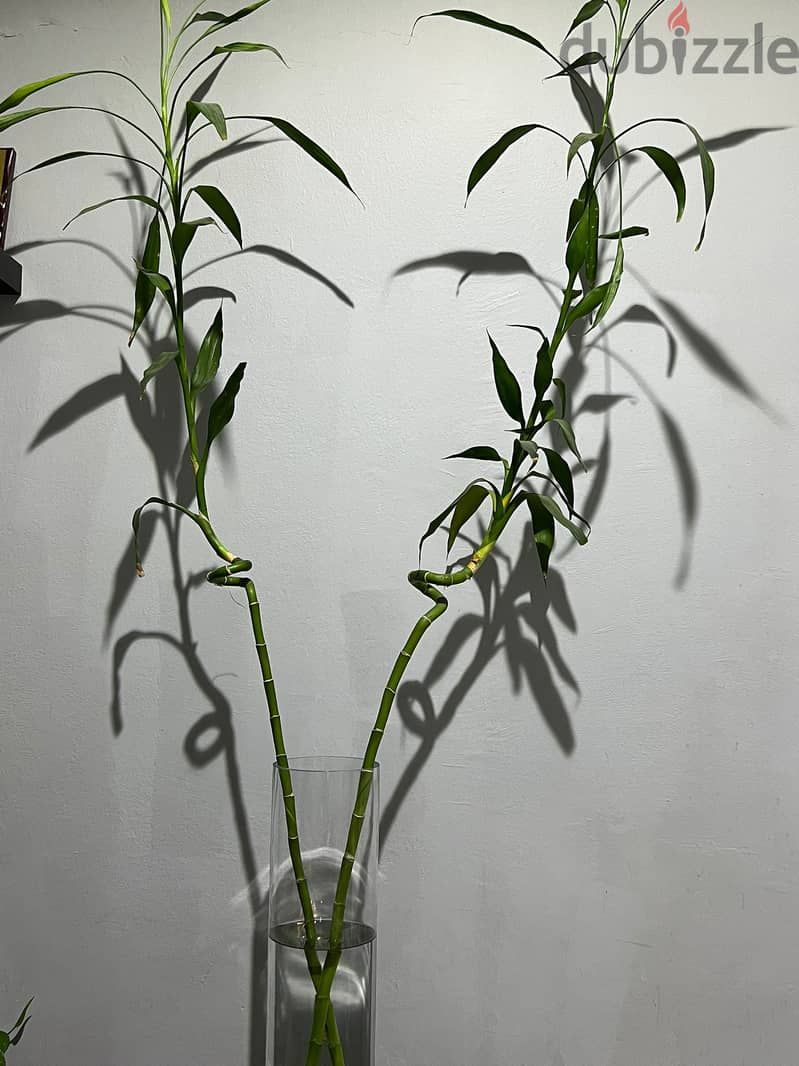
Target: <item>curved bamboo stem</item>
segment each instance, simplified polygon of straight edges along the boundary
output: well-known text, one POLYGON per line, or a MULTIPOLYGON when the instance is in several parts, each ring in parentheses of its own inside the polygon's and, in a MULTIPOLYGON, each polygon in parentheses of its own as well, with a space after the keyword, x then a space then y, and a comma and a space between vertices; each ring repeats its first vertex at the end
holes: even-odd
POLYGON ((318 1066, 325 1042, 324 1035, 327 1022, 333 1010, 331 990, 341 958, 341 941, 349 886, 372 787, 377 756, 400 683, 414 652, 431 625, 446 612, 449 603, 439 588, 459 585, 471 579, 492 548, 492 544, 480 549, 463 569, 447 574, 418 570, 408 574, 408 582, 433 601, 433 606, 418 619, 396 660, 384 690, 379 709, 363 759, 357 794, 338 880, 332 916, 329 946, 317 992, 306 1066, 318 1066))

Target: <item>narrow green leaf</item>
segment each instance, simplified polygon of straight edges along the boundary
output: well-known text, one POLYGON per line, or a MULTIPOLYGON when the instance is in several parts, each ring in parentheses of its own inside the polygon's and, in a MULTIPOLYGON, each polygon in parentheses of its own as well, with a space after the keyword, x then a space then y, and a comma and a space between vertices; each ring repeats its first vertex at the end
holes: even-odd
POLYGON ((561 403, 561 416, 566 419, 568 415, 567 402, 567 387, 565 381, 560 378, 554 378, 553 381, 557 389, 561 403))
POLYGON ((161 11, 167 30, 171 32, 171 12, 169 0, 161 0, 161 11))
POLYGON ((162 293, 174 315, 176 304, 175 306, 174 292, 169 278, 159 272, 146 269, 143 264, 137 262, 136 264, 139 271, 145 274, 152 282, 158 291, 162 293))
POLYGON ((64 225, 64 231, 74 222, 79 218, 110 204, 125 201, 137 201, 143 203, 157 211, 161 210, 159 203, 151 197, 137 194, 131 194, 129 195, 117 196, 89 206, 83 209, 74 216, 64 225))
POLYGON ((585 261, 584 265, 586 282, 590 289, 596 285, 599 255, 598 249, 600 214, 600 207, 597 195, 592 191, 589 197, 587 206, 588 226, 585 261))
POLYGON ((460 530, 465 524, 477 511, 489 494, 489 490, 482 484, 470 486, 461 497, 455 508, 448 535, 447 552, 451 551, 460 530))
POLYGON ((163 353, 145 369, 143 376, 140 382, 139 393, 139 399, 143 398, 148 382, 173 362, 178 357, 178 351, 163 353))
POLYGON ((20 1043, 26 1028, 30 1020, 30 1016, 27 1016, 11 1040, 11 1045, 16 1046, 20 1043))
POLYGON ((122 78, 135 86, 140 93, 144 94, 140 86, 132 79, 118 71, 102 69, 91 69, 64 73, 22 86, 17 89, 0 102, 0 114, 16 107, 31 96, 55 84, 74 78, 95 75, 109 75, 122 78))
POLYGON ((12 1032, 26 1022, 28 1018, 28 1012, 32 1003, 33 1003, 35 997, 31 997, 26 1003, 16 1021, 12 1027, 12 1032))
POLYGON ((583 461, 577 446, 574 431, 569 421, 564 418, 552 418, 550 421, 559 427, 569 448, 583 467, 585 469, 583 461))
POLYGON ((462 452, 445 457, 445 459, 454 459, 459 458, 477 460, 503 462, 502 457, 497 450, 492 447, 486 446, 477 446, 468 449, 462 452))
POLYGON ((553 365, 550 350, 549 342, 545 337, 537 354, 534 375, 534 388, 537 402, 541 400, 551 384, 553 375, 553 365))
POLYGON ((662 172, 671 186, 675 194, 677 202, 677 222, 682 219, 686 204, 686 183, 680 167, 676 159, 668 152, 661 148, 653 146, 645 146, 636 150, 648 156, 662 172))
POLYGON ((212 442, 222 431, 232 418, 235 410, 235 400, 240 388, 246 366, 246 363, 240 363, 232 373, 223 390, 209 409, 207 438, 205 448, 205 457, 207 458, 212 442))
POLYGON ((72 151, 48 158, 16 174, 15 180, 25 175, 56 165, 79 158, 108 158, 121 159, 152 171, 161 178, 161 172, 147 162, 136 157, 123 154, 98 151, 72 151))
POLYGON ((513 37, 531 45, 552 58, 556 57, 536 38, 512 25, 501 23, 475 12, 457 9, 449 9, 420 16, 414 23, 414 30, 418 23, 424 19, 434 17, 446 17, 480 26, 513 37))
POLYGON ((525 422, 522 405, 522 395, 520 386, 518 381, 501 354, 492 337, 488 334, 491 347, 494 379, 497 393, 503 407, 510 417, 523 426, 525 422))
POLYGON ((218 29, 226 27, 231 24, 244 18, 265 5, 270 0, 260 0, 238 10, 234 13, 229 15, 215 11, 210 11, 201 13, 194 16, 191 23, 207 21, 218 23, 218 29))
POLYGON ((567 37, 579 26, 592 18, 601 11, 604 5, 604 0, 589 0, 583 6, 578 13, 565 36, 567 37))
POLYGON ((213 186, 207 185, 195 186, 191 191, 198 195, 217 216, 222 223, 235 239, 241 248, 243 244, 241 225, 236 212, 221 190, 213 186))
POLYGON ((552 516, 558 523, 568 530, 577 542, 582 545, 587 544, 588 538, 584 531, 567 518, 563 513, 556 501, 551 497, 538 494, 531 494, 536 496, 540 500, 541 504, 552 516))
POLYGON ((12 113, 12 114, 0 117, 0 133, 17 124, 39 115, 61 110, 59 107, 38 107, 24 111, 12 113))
POLYGON ((554 479, 560 487, 567 501, 571 514, 574 509, 574 487, 573 476, 569 465, 557 451, 549 448, 542 448, 546 456, 549 467, 554 479))
POLYGON ((196 220, 182 221, 177 222, 173 228, 172 243, 173 251, 178 264, 182 263, 189 248, 199 228, 208 225, 217 225, 216 220, 209 217, 205 217, 196 220))
POLYGON ((9 1034, 3 1031, 0 1031, 0 1054, 4 1054, 8 1049, 11 1045, 11 1040, 9 1034))
POLYGON ((222 140, 227 140, 227 127, 224 112, 219 104, 192 100, 187 103, 187 128, 190 129, 196 118, 201 115, 207 119, 215 129, 222 140))
POLYGON ((201 345, 191 376, 191 388, 194 393, 198 393, 208 385, 215 377, 218 371, 222 352, 223 330, 223 315, 221 305, 201 345))
POLYGON ((538 459, 539 449, 538 445, 534 441, 528 440, 521 440, 516 442, 516 443, 521 450, 535 462, 538 459))
POLYGON ((545 578, 548 572, 550 557, 555 544, 554 517, 542 504, 540 495, 528 495, 526 499, 531 519, 537 553, 542 572, 545 578))
POLYGON ((601 140, 603 134, 594 132, 582 132, 573 138, 569 146, 567 157, 567 175, 569 172, 571 164, 579 151, 584 145, 594 141, 601 140))
POLYGON ((566 327, 569 328, 577 321, 581 318, 591 314, 595 309, 601 305, 608 291, 608 283, 605 283, 587 292, 570 312, 566 320, 566 327))
POLYGON ((334 159, 308 136, 290 123, 285 120, 271 116, 264 116, 264 121, 270 122, 275 126, 342 183, 347 189, 354 193, 346 174, 334 159))
POLYGON ((480 484, 487 486, 489 494, 494 501, 495 510, 499 494, 495 486, 488 480, 481 478, 477 478, 470 483, 446 508, 431 521, 426 531, 421 538, 419 544, 419 550, 420 556, 425 541, 438 530, 449 515, 453 512, 464 495, 473 487, 480 484))
POLYGON ((570 76, 576 71, 583 67, 594 65, 604 62, 605 58, 602 53, 595 51, 590 51, 580 56, 575 60, 562 68, 562 69, 548 76, 545 80, 551 80, 559 77, 570 76))
POLYGON ((650 232, 648 228, 639 226, 631 226, 623 229, 614 231, 609 233, 600 234, 598 239, 607 240, 613 240, 624 239, 639 236, 649 236, 650 232))
POLYGON ((467 200, 476 186, 496 163, 506 150, 524 136, 537 129, 543 129, 553 133, 549 128, 536 123, 517 126, 505 133, 481 155, 472 168, 467 183, 467 200))
MULTIPOLYGON (((156 287, 146 273, 139 271, 137 275, 135 291, 135 302, 133 323, 127 346, 131 346, 140 327, 146 319, 152 305, 156 291, 156 287)), ((159 215, 155 213, 152 219, 148 231, 142 262, 143 267, 149 271, 158 271, 160 264, 161 236, 159 215)))
POLYGON ((692 125, 686 123, 687 128, 691 131, 695 139, 700 158, 703 181, 703 185, 705 201, 705 214, 699 240, 696 246, 697 252, 701 247, 705 237, 708 218, 715 191, 715 165, 702 137, 692 125))
POLYGON ((605 316, 613 303, 619 290, 624 268, 624 254, 623 241, 619 239, 613 268, 606 292, 594 320, 592 328, 596 328, 605 316))
POLYGON ((587 207, 584 203, 582 213, 573 230, 567 244, 565 260, 567 268, 569 272, 570 280, 576 278, 585 263, 588 250, 591 228, 591 217, 587 207))
POLYGON ((282 54, 273 46, 265 44, 245 42, 234 42, 229 44, 215 47, 210 56, 216 56, 225 54, 245 52, 257 52, 266 50, 272 53, 282 62, 284 66, 288 66, 282 54))

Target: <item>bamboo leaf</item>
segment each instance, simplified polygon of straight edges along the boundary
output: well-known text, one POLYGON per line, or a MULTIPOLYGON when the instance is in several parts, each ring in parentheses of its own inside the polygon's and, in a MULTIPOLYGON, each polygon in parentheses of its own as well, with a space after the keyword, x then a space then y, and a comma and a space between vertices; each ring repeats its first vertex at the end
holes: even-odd
POLYGON ((199 228, 208 225, 217 225, 215 218, 205 217, 196 220, 180 221, 175 224, 172 237, 172 247, 178 265, 182 262, 199 228))
POLYGON ((146 96, 142 88, 132 79, 118 71, 103 69, 91 69, 64 73, 22 86, 17 89, 0 102, 0 114, 16 107, 31 96, 51 86, 64 81, 80 77, 95 75, 108 75, 121 78, 134 86, 142 95, 146 96))
POLYGON ((529 494, 540 500, 541 506, 547 510, 558 523, 568 530, 577 542, 582 545, 587 544, 588 537, 584 531, 566 517, 555 500, 551 497, 539 494, 533 494, 529 494))
POLYGON ((639 236, 649 236, 650 232, 648 228, 640 226, 631 226, 623 229, 614 231, 610 233, 599 234, 599 239, 606 240, 613 240, 624 239, 639 236))
POLYGON ((303 150, 335 177, 349 190, 354 193, 346 174, 332 157, 309 137, 286 120, 270 116, 265 116, 264 120, 272 123, 303 150))
POLYGON ((241 20, 265 5, 270 0, 260 0, 250 4, 229 15, 215 11, 211 11, 200 13, 194 16, 190 23, 207 22, 212 22, 218 24, 210 29, 214 32, 217 29, 221 29, 233 23, 241 20))
POLYGON ((489 339, 491 347, 494 378, 496 388, 501 404, 510 417, 523 426, 525 422, 522 405, 522 395, 520 386, 518 381, 506 362, 489 333, 489 339))
POLYGON ((596 308, 600 306, 605 298, 609 287, 609 282, 596 287, 585 294, 571 311, 567 317, 566 322, 566 329, 570 328, 573 324, 581 318, 591 314, 596 308))
POLYGON ((480 26, 513 37, 531 45, 551 58, 555 58, 551 52, 536 38, 510 24, 501 23, 475 12, 458 9, 449 9, 420 16, 414 23, 414 29, 421 20, 433 17, 446 17, 480 26))
POLYGON ((568 37, 577 27, 595 17, 601 10, 605 4, 605 0, 589 0, 583 6, 578 13, 565 36, 568 37))
POLYGON ((605 62, 605 57, 600 52, 594 51, 590 51, 578 57, 577 59, 565 66, 560 70, 548 76, 545 80, 551 80, 559 77, 570 76, 577 70, 583 67, 605 62))
POLYGON ((565 381, 560 378, 554 378, 553 381, 558 391, 561 403, 561 413, 563 418, 566 418, 568 413, 567 408, 567 387, 565 381))
POLYGON ((145 204, 160 213, 161 208, 158 202, 152 198, 148 196, 137 194, 128 194, 130 195, 117 196, 89 206, 83 209, 74 216, 64 225, 64 231, 74 222, 81 217, 113 203, 128 201, 137 201, 145 204))
POLYGON ((623 241, 619 239, 612 273, 604 296, 591 328, 595 328, 600 323, 607 313, 614 301, 619 289, 624 268, 624 254, 623 241))
POLYGON ((163 353, 145 369, 143 376, 140 382, 139 393, 139 399, 143 398, 148 382, 173 362, 178 357, 178 351, 163 353))
POLYGON ((191 388, 194 393, 198 393, 208 385, 215 377, 218 371, 222 352, 223 330, 223 315, 221 305, 201 345, 191 376, 191 388))
POLYGON ((545 337, 541 346, 537 354, 534 375, 534 388, 537 402, 541 400, 551 384, 553 375, 553 365, 550 350, 549 340, 545 337))
POLYGON ((139 271, 145 274, 152 282, 155 286, 164 296, 174 315, 176 306, 175 304, 174 293, 170 280, 164 275, 156 271, 146 269, 143 264, 137 262, 136 264, 139 271))
POLYGON ((677 202, 677 223, 682 219, 686 204, 686 183, 680 167, 676 159, 668 152, 661 148, 653 146, 646 146, 636 149, 648 156, 662 172, 674 191, 677 202))
POLYGON ((171 12, 169 0, 161 0, 160 7, 161 5, 161 11, 167 30, 171 32, 171 12))
POLYGON ((564 418, 553 418, 549 420, 559 427, 570 450, 578 460, 583 468, 585 469, 583 461, 577 446, 574 431, 569 421, 564 418))
POLYGON ((57 107, 38 107, 20 112, 16 112, 6 116, 0 117, 0 133, 11 127, 28 119, 40 115, 62 109, 57 107))
POLYGON ((16 180, 25 175, 75 159, 92 157, 121 159, 152 171, 161 177, 161 172, 147 162, 136 157, 123 154, 100 151, 72 151, 48 158, 16 174, 16 180))
POLYGON ((574 505, 574 487, 573 476, 569 465, 557 451, 549 448, 541 448, 546 456, 549 467, 554 479, 560 487, 568 504, 571 513, 573 513, 574 505))
MULTIPOLYGON (((11 1045, 16 1046, 19 1044, 23 1036, 25 1030, 30 1020, 30 1016, 27 1016, 15 1034, 11 1039, 11 1045)), ((2 1060, 0 1060, 0 1066, 2 1066, 2 1060)))
POLYGON ((467 200, 476 186, 501 157, 507 149, 527 134, 537 129, 541 129, 551 132, 556 132, 547 127, 537 123, 517 126, 504 134, 480 156, 472 168, 467 183, 467 200))
POLYGON ((207 458, 212 443, 230 421, 234 415, 236 397, 240 388, 246 366, 246 363, 240 363, 232 373, 224 388, 209 410, 207 438, 205 448, 205 458, 207 458))
POLYGON ((187 103, 187 129, 190 129, 196 118, 201 115, 207 119, 215 129, 223 141, 227 139, 227 127, 224 112, 219 104, 192 100, 187 103))
POLYGON ((530 514, 537 553, 542 572, 545 578, 548 572, 550 557, 555 544, 554 516, 541 504, 541 497, 536 495, 528 495, 526 500, 530 514))
POLYGON ((266 50, 272 53, 282 62, 284 66, 288 66, 282 54, 273 46, 259 43, 241 42, 234 42, 229 44, 215 47, 211 53, 211 57, 225 54, 245 52, 249 53, 266 50))
POLYGON ((215 214, 241 247, 243 246, 241 225, 236 212, 221 190, 213 186, 207 185, 199 185, 190 190, 200 197, 215 214))
POLYGON ((519 440, 516 443, 521 450, 535 462, 538 459, 539 449, 538 445, 532 440, 519 440))
POLYGON ((571 279, 575 278, 585 263, 588 252, 591 222, 587 206, 584 202, 582 212, 569 238, 566 251, 565 261, 571 279))
POLYGON ((470 486, 461 497, 455 508, 448 535, 447 552, 451 550, 463 525, 476 513, 484 501, 489 495, 489 490, 482 484, 470 486))
POLYGON ((426 531, 421 538, 419 544, 419 550, 420 556, 425 541, 438 530, 449 515, 453 512, 464 495, 473 487, 480 484, 487 486, 489 495, 493 498, 495 510, 500 495, 495 487, 489 480, 479 478, 474 480, 439 514, 431 521, 426 531))
POLYGON ((598 248, 598 240, 600 216, 600 205, 596 193, 592 191, 589 197, 587 206, 588 226, 584 269, 586 282, 590 288, 596 285, 599 255, 598 248))
POLYGON ((26 1003, 16 1021, 12 1027, 12 1032, 25 1023, 28 1019, 28 1011, 35 997, 31 997, 26 1003))
POLYGON ((574 137, 569 146, 567 157, 567 175, 569 172, 571 164, 581 148, 586 144, 594 141, 601 140, 603 133, 590 132, 583 132, 574 137))
POLYGON ((702 173, 705 202, 705 214, 699 240, 696 246, 697 251, 701 248, 706 232, 708 218, 715 191, 715 165, 703 139, 695 128, 691 125, 686 123, 687 127, 694 136, 699 154, 702 173))
POLYGON ((503 462, 502 457, 494 447, 482 446, 477 446, 468 449, 462 452, 445 457, 445 459, 454 459, 458 458, 489 461, 503 462))
MULTIPOLYGON (((151 279, 142 271, 138 271, 135 290, 135 302, 133 323, 127 346, 131 346, 140 327, 145 320, 154 300, 156 288, 151 279)), ((149 271, 158 271, 160 264, 161 236, 159 215, 155 213, 149 227, 144 251, 141 264, 149 271)))

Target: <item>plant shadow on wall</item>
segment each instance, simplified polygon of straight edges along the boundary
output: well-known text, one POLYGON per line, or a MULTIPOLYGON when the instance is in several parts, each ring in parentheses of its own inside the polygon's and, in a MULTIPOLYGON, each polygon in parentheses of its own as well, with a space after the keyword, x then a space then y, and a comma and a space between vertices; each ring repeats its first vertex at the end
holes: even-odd
MULTIPOLYGON (((577 743, 562 690, 564 686, 579 698, 579 682, 560 651, 556 624, 575 634, 578 628, 563 574, 551 562, 545 582, 536 560, 536 547, 528 529, 515 562, 502 552, 476 576, 483 612, 466 614, 455 621, 422 679, 403 683, 396 698, 403 726, 418 742, 383 810, 380 847, 384 847, 404 801, 483 670, 498 656, 504 654, 515 694, 526 688, 562 753, 571 755, 577 743), (437 709, 432 692, 471 643, 475 645, 471 659, 437 709)), ((609 324, 590 334, 584 321, 568 333, 569 348, 562 375, 569 394, 577 400, 572 420, 578 425, 587 416, 600 416, 604 422, 596 455, 581 464, 590 477, 582 511, 589 524, 596 517, 609 482, 612 450, 611 419, 614 409, 625 402, 637 402, 638 395, 613 391, 613 370, 618 368, 654 409, 673 469, 680 505, 682 540, 674 583, 680 589, 689 577, 693 539, 699 516, 699 479, 683 429, 639 368, 623 357, 613 344, 613 336, 625 325, 656 327, 666 345, 666 377, 675 374, 681 345, 715 378, 774 418, 773 409, 738 369, 716 341, 678 305, 655 291, 642 274, 627 266, 651 302, 633 304, 609 324), (589 371, 596 354, 605 359, 605 391, 587 391, 589 371)), ((529 276, 557 309, 563 294, 562 279, 539 273, 521 251, 509 250, 458 249, 415 259, 394 270, 392 280, 434 269, 445 269, 458 275, 455 294, 459 298, 467 281, 481 277, 529 276)), ((572 70, 569 85, 588 127, 595 129, 604 103, 594 84, 572 70)), ((706 149, 715 156, 785 127, 744 128, 705 140, 706 149)), ((658 176, 646 178, 627 200, 627 207, 639 199, 658 176)), ((676 156, 678 166, 700 158, 700 149, 696 146, 676 156)), ((573 551, 573 541, 564 548, 561 558, 573 551)))
MULTIPOLYGON (((231 702, 206 669, 196 640, 192 618, 192 594, 206 584, 206 572, 187 575, 181 556, 181 516, 170 509, 158 514, 145 514, 139 533, 140 551, 145 559, 159 526, 165 534, 178 618, 176 631, 132 629, 114 640, 112 655, 112 693, 109 720, 115 737, 124 731, 122 680, 125 658, 139 643, 157 642, 171 649, 182 660, 208 709, 188 728, 183 747, 187 762, 198 771, 221 759, 223 763, 252 925, 250 950, 249 1065, 264 1066, 266 1036, 265 997, 267 899, 250 827, 239 766, 231 702)), ((104 376, 80 389, 48 416, 29 445, 29 452, 46 444, 108 404, 123 400, 133 426, 151 457, 158 494, 189 507, 195 492, 181 427, 181 396, 176 378, 157 374, 145 393, 124 355, 118 372, 104 376)), ((71 317, 102 323, 126 333, 130 330, 130 309, 104 304, 71 307, 53 300, 35 300, 0 306, 0 344, 22 329, 40 322, 71 317)), ((338 284, 297 256, 273 245, 257 244, 205 261, 186 277, 199 276, 206 268, 233 256, 252 255, 278 263, 323 286, 334 298, 352 310, 353 300, 338 284)), ((132 535, 125 544, 115 571, 105 615, 104 644, 109 644, 119 615, 136 581, 132 535)), ((8 250, 15 256, 41 249, 84 247, 103 256, 134 285, 136 272, 106 247, 90 240, 63 238, 51 241, 30 241, 8 250)), ((169 325, 150 315, 137 334, 149 365, 156 365, 170 345, 169 325)), ((199 284, 186 291, 186 308, 237 298, 227 289, 199 284)), ((138 169, 115 174, 128 194, 144 195, 146 190, 138 169)), ((226 148, 245 152, 272 142, 249 135, 226 148)), ((198 173, 220 154, 215 152, 197 160, 192 169, 198 173)), ((144 234, 134 217, 134 247, 142 245, 144 234)), ((204 404, 209 407, 219 392, 212 385, 204 404)), ((226 451, 224 436, 219 443, 223 458, 226 451)), ((121 150, 126 146, 116 130, 121 150)))

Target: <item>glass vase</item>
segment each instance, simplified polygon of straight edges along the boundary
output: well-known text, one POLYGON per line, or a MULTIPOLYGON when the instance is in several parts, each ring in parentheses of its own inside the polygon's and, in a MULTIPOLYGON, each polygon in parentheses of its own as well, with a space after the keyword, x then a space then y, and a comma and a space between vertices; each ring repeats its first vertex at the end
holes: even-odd
POLYGON ((379 795, 379 767, 363 779, 359 758, 321 756, 290 759, 287 770, 274 765, 271 823, 267 995, 267 1066, 306 1066, 313 1029, 317 985, 326 962, 337 961, 321 1052, 318 1057, 319 1066, 374 1066, 379 795), (363 799, 366 784, 368 799, 355 852, 338 942, 330 950, 337 886, 359 788, 363 799))

